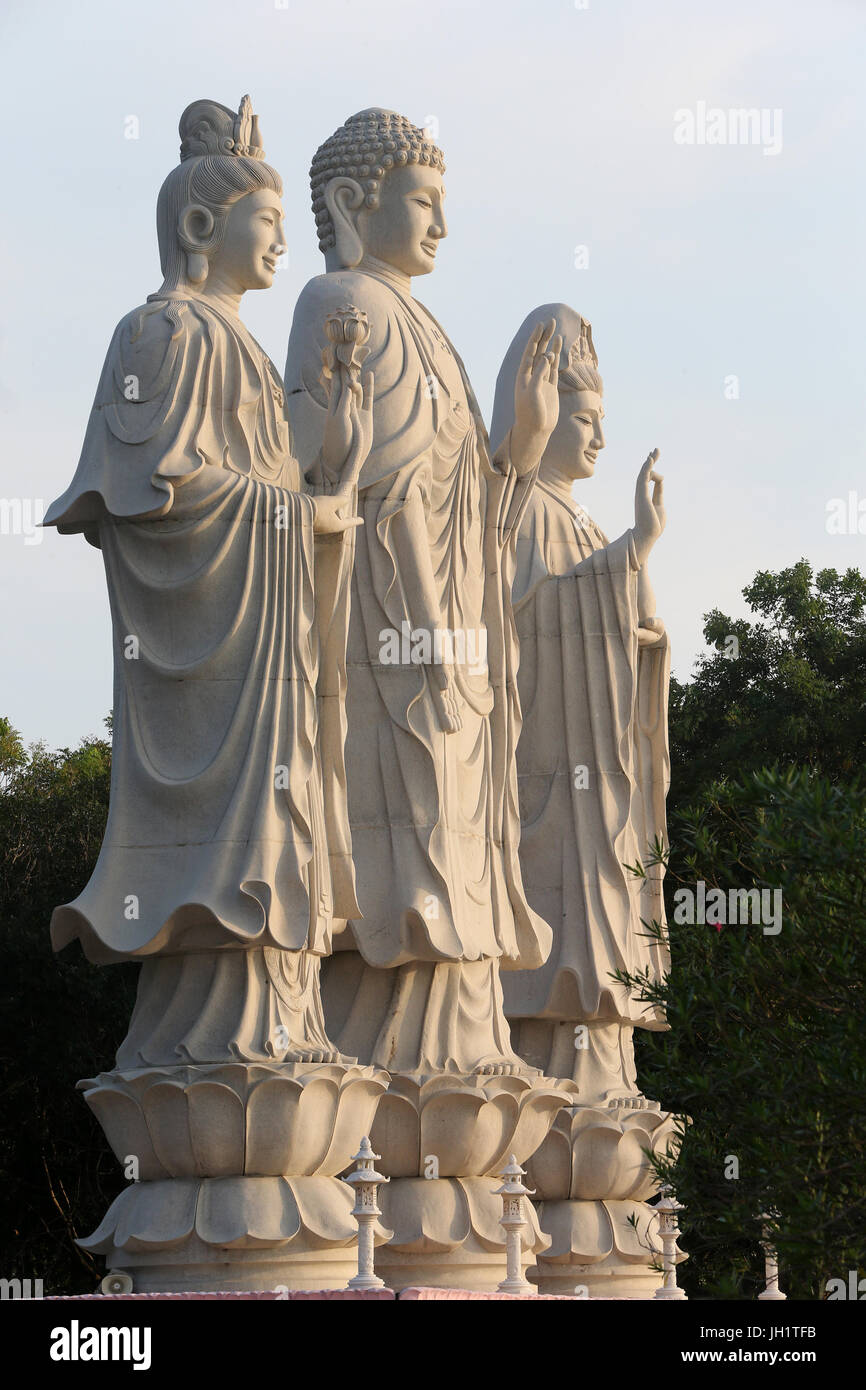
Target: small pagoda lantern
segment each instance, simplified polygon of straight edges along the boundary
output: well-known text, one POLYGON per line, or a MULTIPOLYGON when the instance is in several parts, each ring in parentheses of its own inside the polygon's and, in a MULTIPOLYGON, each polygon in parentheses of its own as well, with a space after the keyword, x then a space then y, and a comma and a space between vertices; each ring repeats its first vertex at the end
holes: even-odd
POLYGON ((662 1189, 662 1197, 655 1208, 659 1216, 659 1233, 662 1244, 663 1284, 654 1291, 654 1299, 675 1300, 685 1300, 688 1295, 677 1285, 676 1268, 676 1243, 679 1232, 678 1217, 684 1206, 678 1202, 670 1185, 665 1185, 662 1189))
POLYGON ((377 1186, 391 1180, 376 1171, 374 1164, 381 1157, 373 1152, 369 1138, 364 1135, 358 1152, 352 1159, 358 1167, 343 1180, 355 1188, 355 1203, 352 1213, 358 1223, 358 1274, 348 1281, 347 1289, 376 1289, 384 1287, 384 1281, 375 1275, 374 1264, 374 1226, 381 1213, 377 1203, 377 1186))
POLYGON ((502 1197, 503 1211, 500 1222, 506 1232, 506 1279, 499 1283, 497 1291, 510 1294, 537 1295, 537 1288, 524 1278, 521 1267, 521 1230, 527 1224, 524 1218, 522 1202, 524 1197, 533 1195, 521 1181, 526 1172, 516 1163, 516 1158, 513 1153, 499 1176, 502 1180, 502 1186, 493 1193, 502 1197))

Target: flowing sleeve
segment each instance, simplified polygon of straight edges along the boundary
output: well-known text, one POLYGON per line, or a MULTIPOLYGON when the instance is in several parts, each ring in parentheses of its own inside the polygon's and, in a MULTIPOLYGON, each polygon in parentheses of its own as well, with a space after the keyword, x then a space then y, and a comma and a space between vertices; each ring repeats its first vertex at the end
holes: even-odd
POLYGON ((91 880, 75 901, 55 909, 51 931, 57 950, 76 936, 94 961, 247 943, 286 949, 328 950, 333 900, 318 767, 317 682, 322 672, 314 625, 314 500, 287 485, 295 473, 278 384, 252 339, 199 304, 164 300, 126 316, 112 337, 74 481, 45 519, 65 531, 82 532, 103 552, 114 630, 115 730, 109 815, 103 846, 91 880), (128 917, 117 910, 127 897, 136 905, 128 917))
POLYGON ((519 610, 527 598, 539 585, 551 576, 545 559, 546 511, 536 494, 527 506, 517 538, 512 586, 512 599, 515 611, 519 610))
POLYGON ((661 914, 661 875, 655 870, 642 886, 623 867, 645 859, 647 839, 664 830, 664 796, 667 778, 666 731, 666 652, 638 648, 637 561, 630 531, 610 543, 593 525, 580 529, 563 521, 537 494, 526 513, 518 543, 514 593, 521 647, 519 676, 524 725, 518 751, 522 821, 521 860, 530 900, 558 927, 551 957, 541 971, 505 980, 507 1014, 527 1017, 566 1006, 579 1018, 632 1017, 643 1026, 658 1027, 658 1019, 609 976, 619 968, 637 970, 649 965, 656 978, 665 969, 665 951, 647 940, 640 922, 661 914))
POLYGON ((113 334, 97 389, 78 466, 69 489, 51 505, 44 521, 64 533, 84 532, 91 544, 98 545, 98 525, 106 515, 117 519, 162 519, 171 510, 176 488, 200 472, 206 461, 225 462, 217 440, 209 428, 205 406, 207 361, 205 336, 191 330, 188 306, 178 301, 160 301, 139 307, 122 320, 113 334))

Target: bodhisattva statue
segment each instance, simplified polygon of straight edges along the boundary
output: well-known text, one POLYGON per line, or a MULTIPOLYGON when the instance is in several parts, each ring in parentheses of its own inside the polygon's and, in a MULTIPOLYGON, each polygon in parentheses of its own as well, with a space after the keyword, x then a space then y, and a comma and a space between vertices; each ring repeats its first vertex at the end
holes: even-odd
POLYGON ((330 950, 333 919, 356 915, 343 759, 345 667, 355 477, 371 441, 371 379, 361 375, 346 315, 333 317, 319 464, 336 482, 328 495, 310 495, 294 455, 281 378, 238 316, 244 292, 270 287, 284 243, 281 177, 264 162, 256 119, 246 97, 238 113, 211 101, 195 101, 180 118, 181 161, 164 182, 156 211, 163 287, 121 321, 109 347, 75 480, 45 519, 65 532, 81 532, 103 552, 112 615, 115 675, 113 760, 109 820, 98 863, 82 895, 53 914, 55 949, 77 937, 93 961, 143 960, 136 1009, 114 1071, 80 1083, 130 1182, 85 1245, 143 1290, 341 1286, 353 1269, 351 1195, 338 1178, 368 1127, 387 1080, 342 1058, 326 1034, 318 988, 319 959, 330 950))
POLYGON ((579 1095, 570 1115, 562 1111, 528 1165, 548 1248, 538 1253, 535 1279, 545 1292, 651 1298, 661 1279, 649 1252, 658 1246, 655 1210, 646 1203, 657 1187, 646 1152, 669 1153, 676 1140, 676 1120, 640 1094, 635 1073, 633 1028, 663 1028, 664 1020, 613 978, 618 969, 658 979, 669 966, 667 948, 648 935, 644 922, 664 921, 661 870, 653 861, 653 847, 666 841, 665 800, 669 778, 667 716, 669 645, 649 581, 646 561, 665 524, 662 479, 654 470, 659 453, 653 450, 637 475, 634 526, 611 543, 573 497, 574 484, 592 477, 604 441, 602 387, 589 323, 563 304, 547 304, 531 313, 513 340, 497 382, 491 438, 501 440, 512 424, 510 398, 525 326, 540 315, 554 319, 563 344, 559 378, 560 412, 540 465, 538 483, 521 521, 512 595, 520 644, 519 691, 524 720, 517 753, 521 822, 520 862, 529 903, 553 925, 554 949, 541 969, 504 976, 506 1007, 516 1048, 551 1076, 576 1080, 579 1095), (644 877, 629 870, 647 864, 644 877))
POLYGON ((506 982, 506 1008, 519 1050, 553 1076, 572 1077, 579 1086, 579 1105, 647 1105, 635 1082, 633 1027, 663 1028, 665 1021, 611 977, 617 969, 659 977, 669 964, 665 948, 648 938, 644 922, 665 920, 659 866, 638 877, 626 867, 649 862, 653 845, 666 839, 665 801, 669 779, 667 712, 670 655, 667 634, 655 616, 647 559, 665 524, 662 478, 653 471, 659 453, 654 449, 637 475, 634 527, 611 543, 573 497, 573 484, 593 476, 598 452, 604 447, 602 385, 589 324, 567 305, 547 304, 530 314, 513 340, 497 381, 492 440, 504 439, 513 421, 511 402, 525 328, 539 317, 554 318, 563 344, 559 376, 560 412, 540 465, 538 482, 521 521, 512 593, 520 642, 519 691, 524 720, 517 753, 522 828, 520 857, 528 901, 555 929, 550 959, 538 970, 510 975, 506 982))
MULTIPOLYGON (((363 528, 357 535, 348 656, 346 771, 360 913, 347 913, 348 929, 335 946, 352 953, 333 958, 325 988, 326 1005, 343 1047, 390 1070, 417 1075, 530 1072, 511 1045, 502 1005, 500 968, 539 967, 550 949, 551 930, 526 901, 518 862, 519 822, 514 756, 520 721, 516 692, 517 644, 510 598, 517 534, 557 412, 558 339, 551 323, 527 331, 512 389, 513 424, 493 455, 466 370, 443 329, 412 293, 412 278, 433 272, 438 246, 445 235, 443 156, 419 128, 393 112, 372 108, 353 116, 318 149, 311 168, 313 205, 327 273, 307 284, 296 306, 285 372, 296 436, 310 457, 320 448, 328 403, 321 377, 325 319, 348 300, 366 312, 370 326, 366 366, 374 375, 373 445, 357 481, 363 528)), ((325 462, 320 481, 333 481, 325 462)))
POLYGON ((344 657, 351 547, 353 481, 369 442, 370 380, 362 403, 357 375, 342 367, 329 377, 321 462, 341 480, 333 496, 311 496, 292 451, 281 377, 238 317, 243 293, 271 286, 284 243, 281 177, 266 163, 247 97, 239 115, 212 101, 195 101, 180 118, 181 161, 163 183, 156 211, 163 286, 118 324, 107 354, 75 479, 45 518, 63 532, 83 532, 103 553, 112 612, 115 679, 111 800, 104 844, 92 877, 78 899, 53 913, 52 935, 56 950, 78 937, 92 961, 144 960, 139 1002, 124 1055, 148 1062, 248 1057, 335 1061, 337 1054, 325 1035, 317 984, 319 959, 330 950, 332 920, 355 912, 351 848, 342 778, 344 657), (237 1013, 217 1043, 214 1014, 231 997, 237 1013), (178 1008, 191 1027, 179 1033, 178 1008))

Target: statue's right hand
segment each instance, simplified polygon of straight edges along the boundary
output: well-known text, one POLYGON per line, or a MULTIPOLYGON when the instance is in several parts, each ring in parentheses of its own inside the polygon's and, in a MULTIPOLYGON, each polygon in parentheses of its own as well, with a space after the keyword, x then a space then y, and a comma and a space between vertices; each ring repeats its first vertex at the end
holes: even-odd
MULTIPOLYGON (((373 374, 369 372, 362 374, 336 362, 328 370, 328 407, 325 422, 322 447, 322 460, 327 476, 339 479, 344 486, 352 487, 371 449, 373 436, 372 408, 374 388, 373 374)), ((327 361, 327 349, 323 354, 323 363, 327 361)))
POLYGON ((447 734, 459 731, 462 727, 462 718, 459 711, 459 705, 456 687, 453 677, 440 667, 431 669, 430 688, 437 719, 441 731, 447 734))
POLYGON ((314 509, 313 528, 314 534, 339 534, 363 524, 363 517, 346 513, 349 505, 347 498, 341 494, 317 495, 312 498, 314 509))

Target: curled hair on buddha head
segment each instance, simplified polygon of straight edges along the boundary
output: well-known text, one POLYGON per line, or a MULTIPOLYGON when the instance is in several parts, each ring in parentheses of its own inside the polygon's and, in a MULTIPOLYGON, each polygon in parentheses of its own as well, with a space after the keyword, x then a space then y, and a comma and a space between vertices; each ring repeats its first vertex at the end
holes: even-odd
POLYGON ((334 178, 354 179, 362 191, 364 207, 378 208, 381 180, 393 169, 418 163, 445 172, 444 155, 422 130, 397 113, 379 108, 369 108, 352 116, 319 147, 313 159, 310 171, 312 207, 316 222, 320 249, 325 253, 336 245, 336 231, 324 192, 334 178))
POLYGON ((253 114, 249 96, 244 96, 237 113, 216 102, 201 99, 188 106, 179 120, 180 164, 167 176, 159 192, 157 207, 157 230, 164 291, 188 285, 199 286, 207 279, 209 258, 222 242, 230 206, 246 195, 266 188, 282 196, 282 182, 278 173, 264 162, 257 117, 253 114))

